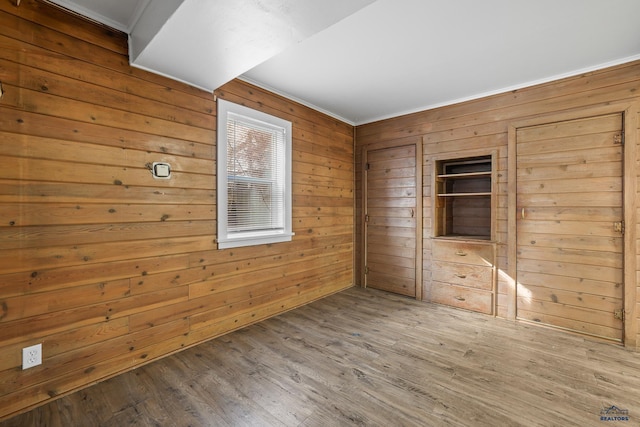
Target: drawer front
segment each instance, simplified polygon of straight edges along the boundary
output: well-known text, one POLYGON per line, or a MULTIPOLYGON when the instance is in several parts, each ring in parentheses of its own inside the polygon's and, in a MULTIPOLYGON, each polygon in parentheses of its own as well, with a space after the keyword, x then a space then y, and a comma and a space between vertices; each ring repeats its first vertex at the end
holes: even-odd
POLYGON ((494 262, 493 249, 493 245, 489 244, 460 242, 454 241, 434 240, 432 243, 432 252, 433 260, 469 264, 483 266, 492 266, 494 262))
POLYGON ((489 266, 480 266, 467 264, 443 262, 435 260, 432 264, 432 279, 435 281, 460 285, 489 291, 493 291, 493 269, 489 266))
POLYGON ((492 293, 485 291, 433 281, 431 288, 431 302, 465 309, 486 314, 493 314, 492 293))

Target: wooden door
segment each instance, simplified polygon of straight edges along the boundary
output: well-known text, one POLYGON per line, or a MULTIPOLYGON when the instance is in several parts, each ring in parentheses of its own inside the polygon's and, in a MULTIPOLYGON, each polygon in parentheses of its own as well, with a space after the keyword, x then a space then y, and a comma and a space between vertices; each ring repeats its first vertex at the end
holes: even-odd
POLYGON ((416 145, 407 145, 399 147, 387 148, 367 151, 366 156, 365 240, 365 286, 410 296, 416 297, 416 219, 417 215, 416 178, 416 145))
POLYGON ((623 234, 621 230, 623 218, 623 119, 622 114, 607 115, 527 127, 518 129, 516 134, 517 166, 517 318, 617 341, 623 340, 623 321, 614 314, 623 309, 623 234))

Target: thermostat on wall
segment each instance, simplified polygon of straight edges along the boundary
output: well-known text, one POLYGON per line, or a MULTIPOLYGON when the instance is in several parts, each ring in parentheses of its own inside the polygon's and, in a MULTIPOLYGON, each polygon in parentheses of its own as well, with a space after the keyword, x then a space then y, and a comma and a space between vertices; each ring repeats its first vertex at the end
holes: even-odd
POLYGON ((171 175, 171 169, 169 163, 159 162, 153 162, 152 167, 152 173, 154 178, 161 179, 169 179, 171 175))

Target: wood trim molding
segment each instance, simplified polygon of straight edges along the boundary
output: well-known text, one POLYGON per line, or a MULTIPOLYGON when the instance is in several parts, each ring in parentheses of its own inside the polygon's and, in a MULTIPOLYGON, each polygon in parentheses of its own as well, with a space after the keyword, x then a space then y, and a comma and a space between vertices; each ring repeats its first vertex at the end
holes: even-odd
POLYGON ((362 180, 361 184, 362 188, 362 206, 360 218, 361 230, 361 253, 361 266, 360 271, 361 279, 360 283, 363 288, 367 287, 366 267, 367 265, 367 246, 368 242, 367 235, 367 228, 366 217, 368 209, 367 203, 368 179, 367 163, 368 161, 368 147, 366 146, 361 147, 362 153, 362 162, 361 166, 362 174, 362 180))
POLYGON ((637 219, 637 190, 638 165, 637 151, 639 126, 638 117, 640 113, 640 107, 636 101, 624 110, 624 140, 623 203, 624 219, 626 226, 624 241, 624 282, 625 286, 624 299, 625 320, 624 327, 624 342, 625 346, 638 349, 637 335, 638 331, 638 313, 636 307, 638 286, 637 281, 637 233, 636 229, 637 219))
POLYGON ((516 235, 517 188, 516 184, 517 176, 516 137, 517 125, 511 124, 508 127, 508 147, 507 151, 508 161, 507 172, 508 178, 507 189, 508 193, 507 200, 507 257, 508 261, 507 276, 506 280, 508 284, 507 297, 508 304, 507 309, 507 318, 511 320, 516 320, 516 309, 517 297, 516 288, 517 284, 516 279, 517 242, 516 235))
POLYGON ((416 149, 416 223, 416 250, 415 261, 416 267, 415 271, 416 281, 416 299, 421 301, 423 298, 423 282, 422 278, 423 268, 423 231, 424 227, 423 220, 423 209, 424 205, 423 194, 424 185, 423 178, 423 143, 421 138, 415 143, 416 149))

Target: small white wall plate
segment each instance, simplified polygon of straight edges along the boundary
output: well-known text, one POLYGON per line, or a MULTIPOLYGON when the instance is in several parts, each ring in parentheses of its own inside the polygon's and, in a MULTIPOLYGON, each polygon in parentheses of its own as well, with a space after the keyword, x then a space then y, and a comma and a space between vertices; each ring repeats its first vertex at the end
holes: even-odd
POLYGON ((154 178, 159 179, 170 179, 171 175, 171 169, 169 164, 164 162, 153 162, 151 170, 154 178))

